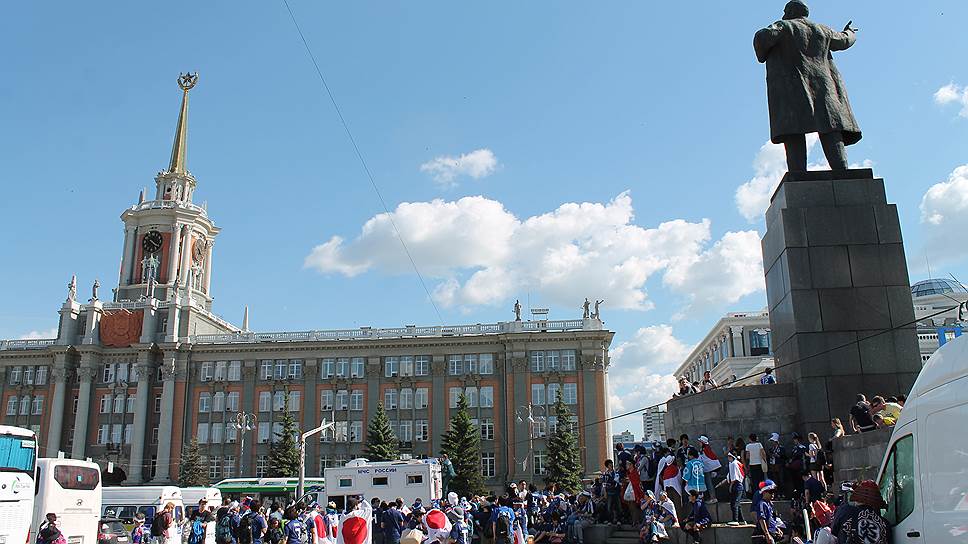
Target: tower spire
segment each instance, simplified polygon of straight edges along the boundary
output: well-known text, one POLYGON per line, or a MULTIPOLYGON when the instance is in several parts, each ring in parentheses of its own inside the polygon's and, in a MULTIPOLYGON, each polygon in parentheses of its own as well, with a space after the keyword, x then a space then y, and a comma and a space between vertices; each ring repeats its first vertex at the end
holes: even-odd
POLYGON ((198 78, 198 73, 189 73, 180 74, 177 82, 183 93, 175 134, 171 155, 170 163, 167 172, 177 174, 187 174, 187 135, 188 113, 188 93, 196 85, 198 78))

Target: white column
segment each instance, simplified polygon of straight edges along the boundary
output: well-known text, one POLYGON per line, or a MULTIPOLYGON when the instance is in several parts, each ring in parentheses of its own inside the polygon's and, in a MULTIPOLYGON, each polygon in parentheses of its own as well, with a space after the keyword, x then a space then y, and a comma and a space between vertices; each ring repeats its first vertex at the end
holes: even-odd
POLYGON ((59 449, 63 428, 63 419, 66 391, 66 353, 57 353, 55 357, 55 362, 50 374, 52 380, 54 384, 54 391, 50 411, 48 434, 46 445, 46 457, 56 457, 59 449))
POLYGON ((145 438, 147 422, 150 380, 154 370, 149 361, 151 352, 141 352, 138 357, 139 361, 133 370, 133 375, 137 382, 137 386, 135 403, 134 424, 130 453, 130 458, 128 474, 128 483, 139 484, 143 482, 145 438))
POLYGON ((181 233, 181 226, 176 224, 172 230, 172 233, 169 248, 169 256, 168 269, 166 277, 166 283, 174 285, 177 269, 179 257, 182 252, 180 249, 181 233))
POLYGON ((747 351, 744 339, 743 330, 745 329, 741 326, 730 326, 730 332, 732 337, 731 341, 734 351, 734 356, 739 357, 743 357, 747 356, 747 351))
POLYGON ((88 437, 88 424, 90 417, 90 407, 92 383, 97 371, 93 364, 93 354, 84 353, 82 357, 81 365, 77 371, 79 384, 78 403, 77 411, 75 415, 73 448, 71 456, 75 459, 84 459, 88 437))
POLYGON ((186 229, 186 233, 182 240, 181 261, 179 276, 179 285, 189 285, 189 277, 190 259, 192 234, 190 229, 186 229))
POLYGON ((127 273, 132 257, 130 249, 133 247, 132 241, 134 237, 134 227, 126 227, 122 252, 122 263, 119 272, 118 286, 120 287, 128 284, 129 278, 127 273))
POLYGON ((204 290, 207 296, 211 297, 210 287, 211 283, 212 269, 213 264, 212 259, 214 240, 212 240, 207 243, 207 249, 204 268, 205 272, 204 290))
POLYGON ((162 416, 159 423, 159 436, 157 452, 157 467, 154 482, 167 482, 171 480, 170 471, 172 432, 172 419, 174 415, 174 394, 176 374, 176 360, 175 355, 166 353, 162 365, 163 388, 162 393, 162 416))

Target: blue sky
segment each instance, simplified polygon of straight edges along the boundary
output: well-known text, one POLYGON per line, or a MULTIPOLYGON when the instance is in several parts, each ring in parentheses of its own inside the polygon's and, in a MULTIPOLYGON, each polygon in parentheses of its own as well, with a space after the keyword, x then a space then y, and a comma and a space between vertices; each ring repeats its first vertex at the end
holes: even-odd
MULTIPOLYGON (((753 32, 778 18, 784 2, 709 3, 447 2, 290 2, 391 211, 410 243, 446 323, 508 320, 514 298, 552 308, 552 318, 576 317, 583 297, 605 297, 604 317, 615 335, 615 367, 637 377, 615 389, 613 410, 634 409, 663 397, 669 373, 723 312, 764 307, 756 239, 763 231, 759 204, 782 169, 782 155, 769 148, 763 65, 756 64, 751 45, 753 32)), ((120 213, 167 163, 179 97, 174 81, 179 71, 197 70, 202 77, 191 98, 189 166, 199 183, 195 198, 224 230, 216 242, 213 289, 218 313, 238 323, 246 303, 256 330, 297 330, 441 322, 383 220, 376 219, 361 238, 363 224, 383 212, 280 2, 22 3, 7 6, 0 24, 5 76, 0 84, 0 145, 3 159, 0 228, 6 266, 1 267, 0 337, 13 338, 50 331, 72 272, 86 290, 96 276, 108 288, 115 282, 122 241, 120 213)), ((967 224, 968 176, 965 136, 968 129, 968 81, 963 34, 968 5, 959 1, 906 4, 902 11, 867 1, 811 1, 812 18, 839 29, 850 18, 860 30, 857 46, 836 56, 865 139, 848 149, 852 163, 870 162, 899 206, 913 280, 926 276, 926 255, 936 275, 966 276, 967 249, 953 242, 967 224)), ((642 427, 633 421, 615 425, 638 433, 642 427)))

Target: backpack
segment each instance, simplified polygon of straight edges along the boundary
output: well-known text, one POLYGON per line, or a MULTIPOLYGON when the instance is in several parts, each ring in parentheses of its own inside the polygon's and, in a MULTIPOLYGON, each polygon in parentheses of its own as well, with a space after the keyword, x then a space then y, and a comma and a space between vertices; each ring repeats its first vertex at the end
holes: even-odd
POLYGON ((498 538, 509 538, 511 534, 511 522, 510 515, 505 507, 498 510, 498 515, 496 519, 495 537, 498 538))
POLYGON ((232 527, 231 525, 232 519, 230 515, 225 515, 217 522, 215 535, 217 544, 229 544, 232 540, 232 527))
POLYGON ((199 544, 205 540, 205 527, 200 518, 196 517, 192 522, 191 526, 191 530, 188 537, 188 544, 199 544))
POLYGON ((236 538, 240 544, 247 544, 252 542, 252 513, 248 513, 241 517, 239 523, 237 530, 236 538))

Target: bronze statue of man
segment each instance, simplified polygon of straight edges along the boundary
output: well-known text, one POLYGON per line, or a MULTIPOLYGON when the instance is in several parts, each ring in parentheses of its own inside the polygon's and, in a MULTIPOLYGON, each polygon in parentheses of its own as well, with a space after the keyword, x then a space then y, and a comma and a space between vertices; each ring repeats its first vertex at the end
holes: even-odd
POLYGON ((849 21, 841 33, 807 19, 810 10, 802 0, 791 0, 785 5, 783 19, 755 33, 753 44, 758 61, 766 64, 768 99, 772 142, 785 144, 788 171, 805 171, 807 166, 806 133, 818 132, 826 159, 833 170, 844 170, 848 166, 845 147, 861 140, 861 133, 849 103, 844 82, 833 61, 831 52, 847 49, 856 42, 856 29, 851 28, 849 21))

